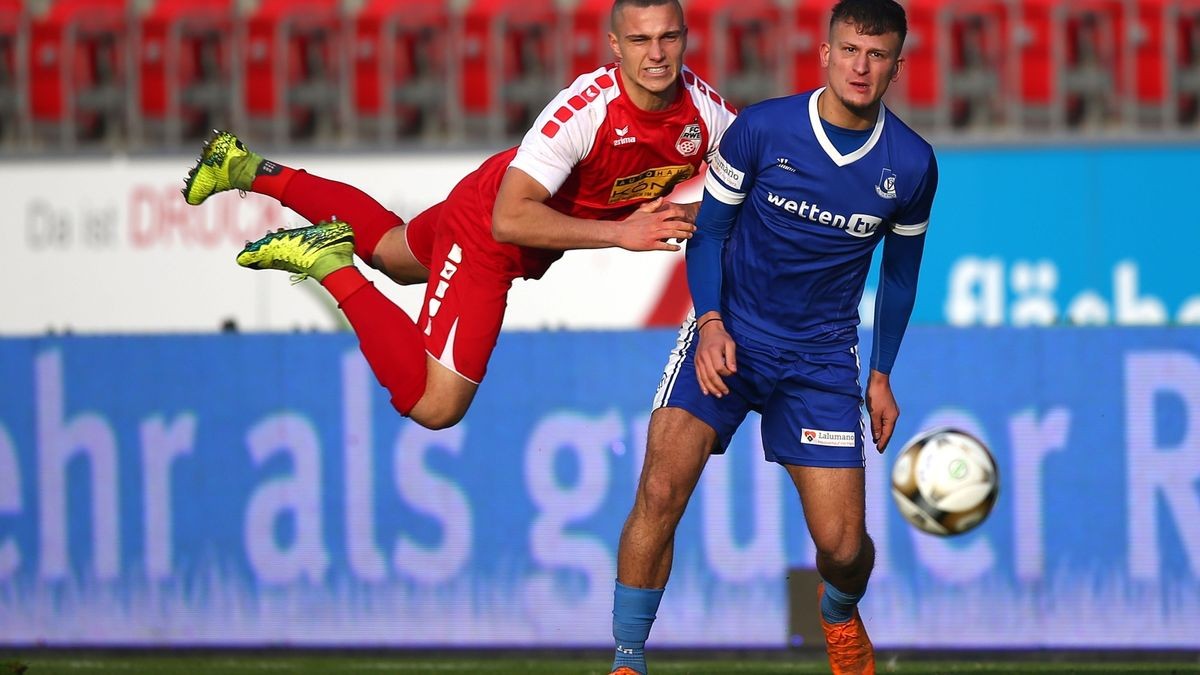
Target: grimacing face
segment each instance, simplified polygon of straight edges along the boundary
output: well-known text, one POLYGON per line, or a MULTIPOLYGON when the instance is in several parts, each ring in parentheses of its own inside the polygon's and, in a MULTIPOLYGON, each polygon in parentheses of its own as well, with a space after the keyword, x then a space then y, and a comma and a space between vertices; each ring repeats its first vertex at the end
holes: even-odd
POLYGON ((823 117, 831 123, 848 128, 864 128, 874 123, 880 102, 892 82, 896 80, 903 66, 903 59, 900 55, 902 44, 898 33, 892 32, 879 35, 867 35, 858 32, 856 25, 840 21, 831 28, 829 42, 822 44, 820 49, 821 63, 827 74, 827 92, 833 94, 830 100, 821 102, 823 117))
POLYGON ((627 5, 617 14, 613 32, 609 33, 610 46, 617 61, 626 93, 636 105, 647 110, 661 109, 673 102, 676 96, 686 45, 686 28, 681 14, 673 3, 642 8, 627 5))

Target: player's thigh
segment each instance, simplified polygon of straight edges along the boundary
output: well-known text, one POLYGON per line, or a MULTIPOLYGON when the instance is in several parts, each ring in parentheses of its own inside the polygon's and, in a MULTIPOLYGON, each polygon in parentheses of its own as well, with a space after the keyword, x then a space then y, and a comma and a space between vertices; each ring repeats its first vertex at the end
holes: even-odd
POLYGON ((671 505, 682 511, 698 480, 717 440, 716 432, 712 427, 682 408, 664 407, 656 410, 652 413, 648 431, 647 446, 638 489, 639 501, 650 500, 671 505))
POLYGON ((380 270, 397 283, 406 285, 427 282, 433 253, 434 238, 444 203, 439 203, 425 210, 409 221, 390 230, 381 238, 373 253, 372 266, 380 270))
POLYGON ((847 557, 855 555, 865 534, 865 471, 861 468, 842 468, 784 465, 797 490, 810 533, 818 550, 826 552, 838 552, 847 557))
POLYGON ((478 384, 449 369, 427 354, 427 379, 425 392, 409 414, 412 419, 430 429, 438 429, 450 427, 458 423, 469 408, 478 389, 478 384))

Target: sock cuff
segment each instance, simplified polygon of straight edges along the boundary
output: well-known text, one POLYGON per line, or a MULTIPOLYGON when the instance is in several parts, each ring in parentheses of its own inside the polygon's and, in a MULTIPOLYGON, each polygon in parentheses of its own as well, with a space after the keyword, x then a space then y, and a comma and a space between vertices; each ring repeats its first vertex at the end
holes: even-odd
POLYGON ((616 580, 614 594, 614 616, 629 620, 640 621, 650 621, 654 620, 665 589, 646 589, 627 586, 616 580))
POLYGON ((340 307, 348 298, 371 283, 356 267, 351 266, 338 269, 325 276, 320 282, 333 297, 340 307))
POLYGON ((825 585, 825 594, 832 602, 843 605, 853 605, 858 603, 865 594, 865 589, 858 593, 847 593, 841 590, 825 579, 821 578, 825 585))

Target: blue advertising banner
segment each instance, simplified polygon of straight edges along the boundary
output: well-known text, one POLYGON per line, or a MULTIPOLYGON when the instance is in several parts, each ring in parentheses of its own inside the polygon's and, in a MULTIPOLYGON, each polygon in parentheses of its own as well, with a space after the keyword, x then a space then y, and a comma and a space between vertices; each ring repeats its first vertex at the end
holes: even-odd
MULTIPOLYGON (((394 414, 348 333, 0 339, 0 548, 0 644, 103 645, 607 646, 617 541, 641 465, 649 407, 674 331, 594 333, 505 333, 473 409, 457 428, 425 431, 394 414)), ((879 550, 876 571, 862 609, 876 643, 883 647, 1049 647, 1200 648, 1200 328, 1021 329, 913 327, 892 379, 903 411, 893 449, 868 458, 869 527, 879 550), (905 524, 889 495, 889 469, 904 439, 943 423, 962 427, 984 439, 997 457, 1003 487, 994 512, 980 528, 962 537, 941 540, 905 524)), ((652 638, 656 645, 780 647, 788 645, 788 569, 812 567, 812 548, 792 486, 778 466, 762 461, 755 421, 749 421, 725 456, 712 459, 678 532, 674 572, 652 638)))
POLYGON ((939 148, 940 183, 929 228, 914 321, 958 326, 1131 325, 1200 324, 1200 285, 1180 283, 1180 272, 1191 268, 1193 252, 1200 248, 1200 231, 1194 215, 1179 210, 1189 203, 1200 146, 1137 144, 1087 145, 1079 144, 1036 148, 1013 146, 939 148))

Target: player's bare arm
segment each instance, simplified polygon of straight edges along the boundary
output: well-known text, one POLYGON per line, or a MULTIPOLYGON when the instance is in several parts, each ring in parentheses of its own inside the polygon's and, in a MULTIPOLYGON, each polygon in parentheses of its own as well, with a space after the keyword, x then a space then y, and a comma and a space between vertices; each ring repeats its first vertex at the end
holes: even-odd
POLYGON ((725 329, 723 322, 718 311, 709 311, 698 317, 699 339, 695 356, 696 373, 702 393, 720 398, 729 393, 729 388, 723 378, 736 372, 736 346, 732 338, 725 329))
POLYGON ((892 435, 900 411, 890 385, 890 375, 871 369, 866 390, 866 404, 871 420, 872 437, 879 453, 884 452, 892 435))
POLYGON ((681 247, 669 240, 689 239, 695 227, 688 219, 689 210, 683 206, 658 199, 646 203, 623 221, 599 221, 572 217, 554 210, 544 203, 551 197, 546 188, 522 170, 510 166, 502 180, 493 210, 493 236, 499 242, 555 250, 588 249, 618 247, 634 251, 678 251, 681 247))

